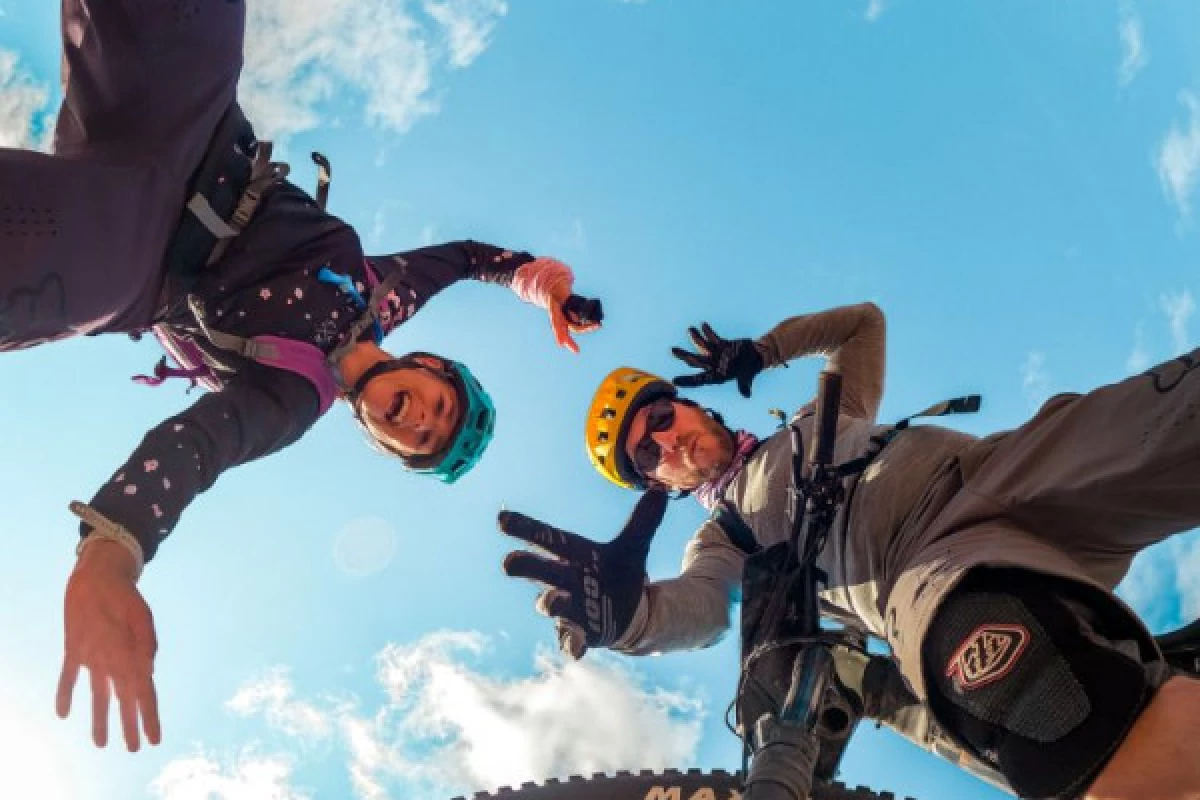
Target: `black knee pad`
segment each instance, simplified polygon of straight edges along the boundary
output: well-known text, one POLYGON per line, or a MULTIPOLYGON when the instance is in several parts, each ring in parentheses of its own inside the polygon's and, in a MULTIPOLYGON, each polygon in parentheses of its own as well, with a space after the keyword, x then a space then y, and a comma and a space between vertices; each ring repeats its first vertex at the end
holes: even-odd
POLYGON ((978 568, 944 599, 923 644, 923 660, 930 707, 937 719, 973 753, 1002 773, 1021 798, 1073 798, 1081 794, 1101 771, 1152 696, 1161 667, 1157 649, 1133 616, 1108 595, 1089 586, 1018 569, 978 568))

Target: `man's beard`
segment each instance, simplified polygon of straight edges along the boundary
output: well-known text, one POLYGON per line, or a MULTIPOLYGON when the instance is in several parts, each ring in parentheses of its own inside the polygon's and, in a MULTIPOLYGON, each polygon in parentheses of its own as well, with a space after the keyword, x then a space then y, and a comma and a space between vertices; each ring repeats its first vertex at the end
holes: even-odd
POLYGON ((716 449, 715 457, 709 466, 702 468, 692 464, 685 458, 685 464, 689 467, 688 475, 679 483, 686 484, 679 487, 689 491, 718 478, 725 472, 732 460, 734 444, 733 437, 725 427, 710 417, 706 417, 704 423, 705 431, 697 434, 684 443, 685 451, 689 453, 696 440, 707 433, 710 445, 714 445, 716 449))

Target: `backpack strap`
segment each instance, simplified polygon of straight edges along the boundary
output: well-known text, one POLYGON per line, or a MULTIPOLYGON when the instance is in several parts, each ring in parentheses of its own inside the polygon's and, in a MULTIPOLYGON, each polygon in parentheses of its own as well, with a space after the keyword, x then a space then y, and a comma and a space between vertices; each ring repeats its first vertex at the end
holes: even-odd
POLYGON ((311 157, 318 170, 318 177, 315 198, 316 205, 322 210, 326 209, 331 181, 331 164, 325 155, 319 152, 313 151, 311 157))
MULTIPOLYGON (((332 283, 353 296, 363 309, 349 330, 344 343, 327 355, 315 345, 303 341, 270 335, 243 337, 209 327, 202 300, 196 295, 188 295, 188 305, 203 334, 215 347, 268 366, 291 371, 308 379, 318 393, 321 415, 328 410, 341 392, 334 367, 354 345, 363 332, 374 325, 376 341, 383 339, 378 309, 400 280, 400 272, 392 272, 381 282, 371 273, 368 265, 368 280, 375 284, 369 301, 364 301, 349 278, 324 269, 321 274, 329 273, 321 280, 332 283)), ((163 326, 156 326, 155 333, 165 347, 185 369, 198 367, 204 364, 198 347, 191 343, 178 342, 166 331, 164 340, 163 326), (185 363, 167 342, 191 345, 197 357, 185 363)), ((154 385, 173 375, 165 372, 160 376, 156 370, 155 378, 140 375, 143 383, 154 385)), ((190 372, 175 374, 203 381, 212 371, 195 375, 190 372)), ((220 388, 214 377, 211 384, 205 383, 206 388, 220 388)))
POLYGON ((205 337, 218 348, 265 365, 294 372, 309 380, 319 395, 320 414, 324 414, 336 399, 340 390, 326 356, 320 348, 310 343, 278 336, 266 335, 243 337, 208 327, 201 301, 196 295, 189 295, 188 303, 205 337))
POLYGON ((137 375, 132 377, 134 381, 143 385, 155 387, 171 378, 180 377, 188 379, 191 385, 189 389, 199 385, 211 391, 220 389, 220 384, 210 367, 206 363, 202 352, 196 344, 173 333, 167 326, 160 324, 152 327, 151 331, 169 356, 180 367, 176 369, 167 366, 165 357, 160 360, 153 370, 153 375, 137 375))
POLYGON ((268 189, 286 179, 289 169, 287 165, 271 162, 272 143, 258 141, 250 124, 237 104, 233 102, 219 121, 199 166, 190 178, 186 190, 187 199, 175 229, 165 249, 164 270, 168 278, 171 297, 183 297, 204 269, 219 260, 235 237, 245 229, 268 189))
POLYGON ((720 525, 733 544, 746 555, 752 555, 762 549, 752 530, 731 502, 727 500, 721 500, 710 516, 710 520, 720 525))
POLYGON ((274 144, 269 141, 259 141, 256 147, 249 180, 239 197, 235 208, 227 224, 209 230, 217 240, 206 261, 206 266, 211 266, 223 256, 233 239, 246 228, 257 209, 264 194, 272 187, 286 180, 290 170, 289 164, 270 161, 274 144))
POLYGON ((953 398, 936 404, 922 411, 902 419, 890 427, 871 437, 867 451, 861 456, 839 465, 835 468, 839 475, 847 477, 861 473, 895 437, 910 427, 910 423, 915 419, 977 412, 981 406, 981 395, 974 394, 953 398))
POLYGON ((368 282, 372 287, 369 300, 364 302, 361 296, 348 278, 341 279, 326 268, 319 275, 319 279, 337 285, 357 299, 362 311, 351 327, 343 343, 329 353, 328 360, 331 365, 337 365, 368 328, 374 328, 374 337, 377 344, 381 342, 384 336, 379 310, 392 292, 402 279, 403 270, 393 271, 380 282, 369 261, 364 261, 368 282))

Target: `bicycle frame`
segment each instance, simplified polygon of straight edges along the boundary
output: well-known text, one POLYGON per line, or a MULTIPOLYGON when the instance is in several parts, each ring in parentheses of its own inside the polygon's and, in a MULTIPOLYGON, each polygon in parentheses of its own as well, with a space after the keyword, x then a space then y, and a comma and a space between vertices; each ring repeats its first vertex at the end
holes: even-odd
POLYGON ((743 665, 737 703, 747 755, 754 753, 746 777, 745 800, 807 800, 815 782, 832 781, 846 746, 863 712, 856 699, 840 687, 834 667, 833 649, 840 646, 865 651, 864 636, 854 631, 828 631, 821 628, 818 588, 828 580, 815 563, 844 500, 843 477, 832 464, 840 398, 840 374, 823 371, 819 380, 814 438, 806 458, 798 430, 792 426, 793 474, 789 499, 790 539, 748 559, 745 598, 762 583, 770 594, 759 620, 743 619, 743 665), (745 721, 743 710, 756 704, 774 706, 782 691, 782 703, 754 719, 745 721))

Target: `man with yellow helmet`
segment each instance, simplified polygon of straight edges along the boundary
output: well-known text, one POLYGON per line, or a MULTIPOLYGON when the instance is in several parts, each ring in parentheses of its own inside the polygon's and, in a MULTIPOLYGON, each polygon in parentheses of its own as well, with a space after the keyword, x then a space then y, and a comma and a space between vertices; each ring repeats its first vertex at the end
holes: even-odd
MULTIPOLYGON (((793 455, 788 426, 811 442, 814 419, 810 403, 768 439, 729 429, 719 416, 678 395, 677 388, 735 381, 745 397, 759 372, 798 357, 822 354, 843 383, 833 464, 859 464, 845 479, 845 501, 816 563, 828 578, 820 593, 823 614, 890 644, 895 668, 866 671, 883 683, 861 689, 885 700, 873 710, 902 733, 1022 796, 1050 797, 1184 797, 1200 783, 1200 741, 1188 734, 1200 709, 1195 635, 1158 642, 1112 591, 1140 549, 1200 524, 1200 350, 1095 392, 1054 396, 1030 421, 1013 430, 981 439, 940 426, 876 423, 884 385, 885 321, 878 307, 866 303, 788 319, 757 340, 720 338, 709 326, 689 329, 696 351, 672 350, 697 373, 666 380, 626 366, 605 377, 585 420, 586 451, 597 471, 617 486, 646 490, 621 535, 604 545, 509 511, 500 516, 502 531, 547 550, 549 557, 518 550, 505 559, 505 572, 544 585, 536 607, 555 620, 562 648, 577 659, 591 646, 637 655, 708 646, 725 632, 746 556, 786 539, 793 455), (713 513, 687 544, 680 576, 651 582, 645 574, 646 555, 670 490, 693 495, 713 513), (1146 766, 1145 755, 1183 746, 1189 754, 1146 766)), ((954 400, 930 409, 924 417, 974 409, 954 400)))

